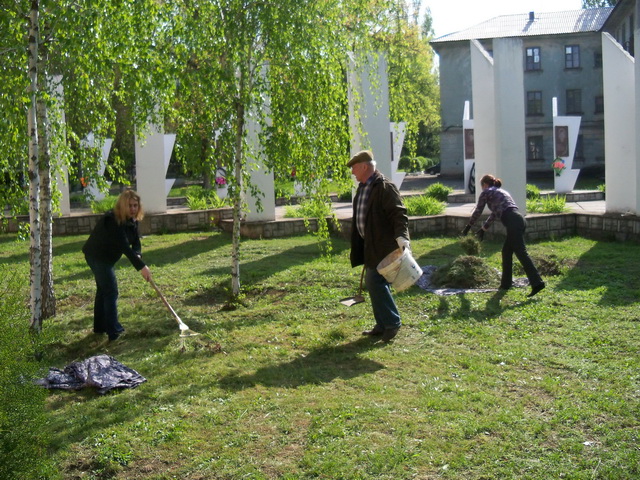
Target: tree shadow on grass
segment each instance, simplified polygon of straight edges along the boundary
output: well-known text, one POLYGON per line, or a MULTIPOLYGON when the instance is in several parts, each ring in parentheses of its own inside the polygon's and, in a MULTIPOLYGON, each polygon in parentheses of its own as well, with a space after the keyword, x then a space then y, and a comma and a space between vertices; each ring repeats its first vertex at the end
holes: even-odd
POLYGON ((638 299, 637 293, 640 288, 640 262, 634 261, 640 253, 640 247, 634 243, 628 243, 599 241, 583 254, 554 287, 561 299, 561 291, 570 291, 581 290, 588 291, 604 288, 597 305, 606 306, 622 306, 636 303, 638 299))
POLYGON ((165 247, 161 246, 149 246, 146 250, 143 240, 143 256, 145 261, 149 263, 150 267, 160 267, 194 257, 207 252, 230 246, 231 238, 226 234, 194 233, 193 238, 189 240, 165 247))
MULTIPOLYGON (((257 259, 240 263, 241 285, 257 295, 264 295, 266 290, 258 285, 263 281, 280 272, 315 261, 320 255, 317 244, 312 243, 305 245, 300 245, 270 255, 266 255, 257 259)), ((190 297, 183 302, 185 305, 194 306, 208 305, 217 302, 223 302, 228 299, 230 288, 230 264, 209 269, 205 274, 216 280, 211 288, 190 297)), ((334 247, 334 254, 340 253, 334 247)))
POLYGON ((362 375, 374 373, 384 368, 383 364, 358 356, 363 352, 375 348, 380 348, 386 345, 368 337, 337 346, 330 345, 319 348, 305 355, 288 362, 259 368, 255 373, 242 375, 231 374, 221 379, 219 383, 221 388, 234 391, 251 388, 258 384, 268 387, 296 388, 304 385, 328 383, 338 378, 343 379, 351 379, 362 375))
POLYGON ((30 258, 29 251, 30 248, 29 243, 25 243, 24 252, 4 257, 2 257, 2 263, 6 265, 23 264, 28 263, 30 258))

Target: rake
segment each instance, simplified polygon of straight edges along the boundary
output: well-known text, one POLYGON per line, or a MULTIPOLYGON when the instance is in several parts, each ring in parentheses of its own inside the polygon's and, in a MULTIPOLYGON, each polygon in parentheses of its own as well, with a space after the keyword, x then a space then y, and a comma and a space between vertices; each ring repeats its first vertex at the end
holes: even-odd
POLYGON ((180 337, 186 337, 195 336, 199 334, 191 330, 181 319, 175 311, 168 302, 155 283, 152 278, 148 280, 160 297, 162 301, 177 322, 180 330, 180 337))

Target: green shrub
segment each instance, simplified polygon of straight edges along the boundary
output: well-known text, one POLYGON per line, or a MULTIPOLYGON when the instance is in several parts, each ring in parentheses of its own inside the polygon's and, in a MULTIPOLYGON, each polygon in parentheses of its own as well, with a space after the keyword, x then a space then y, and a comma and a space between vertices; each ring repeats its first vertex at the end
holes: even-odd
POLYGON ((215 190, 207 190, 200 186, 195 185, 187 188, 185 197, 187 206, 190 210, 203 210, 219 208, 223 207, 227 203, 216 194, 215 190))
POLYGON ((446 202, 448 199, 448 195, 453 192, 453 188, 446 186, 439 182, 431 185, 426 189, 425 194, 426 196, 434 198, 442 202, 446 202))
POLYGON ((399 161, 398 165, 398 169, 403 171, 412 173, 417 172, 422 172, 425 167, 426 159, 420 156, 416 157, 402 156, 399 161))
POLYGON ((70 203, 81 204, 85 204, 86 200, 86 196, 81 192, 74 192, 76 193, 71 193, 69 198, 70 202, 70 203))
POLYGON ((348 189, 348 190, 338 193, 338 200, 341 202, 351 202, 353 199, 353 191, 352 189, 348 189))
POLYGON ((117 201, 118 196, 108 196, 100 200, 95 200, 91 201, 90 206, 92 212, 96 214, 99 213, 105 213, 113 209, 117 201))
POLYGON ((439 161, 437 158, 431 158, 425 157, 425 160, 423 168, 425 171, 426 169, 436 165, 439 161))
POLYGON ((318 203, 311 200, 305 199, 299 205, 293 206, 286 206, 284 216, 286 218, 324 218, 332 214, 332 210, 331 205, 327 203, 318 203))
POLYGON ((274 183, 275 194, 275 198, 290 197, 294 195, 294 183, 292 179, 280 180, 276 179, 274 183))
POLYGON ((445 203, 440 201, 433 197, 426 195, 421 195, 419 196, 414 196, 405 198, 404 203, 407 209, 407 214, 410 216, 419 216, 438 215, 443 213, 446 207, 445 203))
POLYGON ((0 377, 0 464, 0 479, 23 478, 45 478, 42 473, 46 467, 46 440, 43 435, 45 419, 44 412, 45 388, 33 385, 32 380, 39 376, 37 363, 35 359, 34 343, 29 332, 29 310, 25 308, 24 297, 27 286, 20 283, 20 277, 5 266, 0 266, 0 377))
POLYGON ((526 198, 529 199, 539 199, 540 197, 540 191, 538 187, 534 185, 528 184, 526 186, 526 198))
POLYGON ((597 186, 597 190, 603 193, 607 192, 606 191, 606 184, 601 184, 597 186))
POLYGON ((182 185, 184 186, 176 187, 174 186, 170 191, 168 195, 168 196, 172 198, 181 197, 185 197, 190 188, 198 185, 182 185))
POLYGON ((404 155, 406 156, 401 156, 401 157, 398 164, 398 170, 409 171, 410 171, 412 163, 412 158, 408 156, 404 155))
POLYGON ((566 202, 566 196, 562 195, 550 195, 536 199, 527 200, 527 211, 531 213, 561 213, 567 211, 566 202))

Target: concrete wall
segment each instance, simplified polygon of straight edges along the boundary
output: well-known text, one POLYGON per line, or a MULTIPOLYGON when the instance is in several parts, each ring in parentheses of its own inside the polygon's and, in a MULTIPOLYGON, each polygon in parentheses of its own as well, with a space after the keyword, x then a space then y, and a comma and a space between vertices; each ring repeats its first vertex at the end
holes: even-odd
MULTIPOLYGON (((527 241, 554 239, 566 236, 580 236, 601 240, 629 241, 640 242, 640 217, 623 215, 566 213, 559 214, 527 214, 527 241)), ((140 231, 144 235, 191 231, 204 231, 219 228, 230 234, 233 225, 230 208, 212 210, 171 212, 173 213, 147 215, 141 224, 140 231)), ((425 217, 410 217, 409 229, 411 237, 448 236, 457 236, 468 222, 468 215, 438 215, 425 217)), ((241 234, 247 238, 278 238, 308 233, 303 219, 285 219, 280 221, 247 222, 242 225, 241 234)), ((101 215, 81 215, 83 216, 59 217, 54 220, 54 235, 88 235, 101 215)), ((351 219, 340 219, 337 225, 330 221, 329 226, 333 234, 346 239, 350 239, 351 219)), ((504 227, 498 222, 494 222, 484 238, 491 240, 502 240, 505 235, 504 227)), ((8 231, 17 232, 17 223, 11 218, 8 231)), ((311 219, 310 226, 313 232, 317 227, 317 223, 311 219)), ((28 217, 20 217, 19 221, 28 222, 28 217)))

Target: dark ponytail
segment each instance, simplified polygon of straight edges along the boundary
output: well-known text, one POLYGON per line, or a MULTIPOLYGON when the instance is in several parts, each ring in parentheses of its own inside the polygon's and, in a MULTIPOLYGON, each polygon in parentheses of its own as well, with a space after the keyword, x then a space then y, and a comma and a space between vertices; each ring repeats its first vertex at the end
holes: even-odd
POLYGON ((487 174, 482 177, 481 181, 481 185, 484 184, 488 185, 489 187, 493 187, 500 188, 502 185, 502 181, 498 178, 497 178, 492 175, 487 174))

